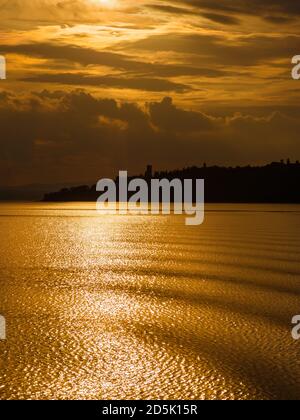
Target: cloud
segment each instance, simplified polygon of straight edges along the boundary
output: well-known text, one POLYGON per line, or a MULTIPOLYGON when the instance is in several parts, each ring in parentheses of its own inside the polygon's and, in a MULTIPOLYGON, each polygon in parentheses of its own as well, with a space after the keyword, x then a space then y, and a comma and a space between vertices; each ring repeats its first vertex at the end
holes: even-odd
POLYGON ((159 101, 149 103, 142 108, 133 103, 97 98, 83 91, 75 91, 68 93, 43 91, 26 95, 1 92, 0 115, 1 134, 0 143, 1 152, 0 165, 0 176, 9 184, 24 184, 38 181, 45 183, 78 181, 79 174, 83 182, 92 182, 103 176, 113 176, 120 168, 127 169, 132 173, 140 173, 146 164, 152 161, 157 169, 169 169, 202 163, 204 160, 210 163, 237 164, 265 162, 286 157, 299 158, 300 150, 298 135, 300 128, 300 120, 277 111, 263 117, 238 114, 232 116, 218 117, 184 109, 175 105, 172 99, 167 97, 159 101))
POLYGON ((9 183, 55 182, 78 181, 79 173, 83 182, 95 180, 102 176, 110 176, 122 168, 139 173, 149 161, 159 169, 180 167, 204 162, 228 164, 258 163, 288 157, 299 159, 299 92, 295 83, 290 77, 292 56, 299 54, 300 37, 299 24, 300 4, 294 0, 139 0, 121 0, 115 9, 104 8, 99 2, 75 0, 0 0, 0 15, 1 37, 0 54, 7 55, 8 78, 0 84, 7 92, 0 92, 0 175, 9 183))
POLYGON ((158 98, 157 93, 172 94, 174 98, 196 109, 205 100, 210 103, 233 102, 236 106, 249 99, 261 103, 262 99, 267 103, 272 101, 289 103, 296 100, 295 95, 287 95, 293 88, 289 83, 291 67, 291 57, 299 53, 300 33, 295 21, 299 8, 297 2, 269 0, 249 2, 242 0, 172 0, 168 1, 156 0, 124 0, 116 2, 118 8, 106 9, 97 1, 61 0, 16 0, 9 2, 0 0, 0 21, 10 28, 3 36, 0 54, 7 54, 9 77, 5 85, 12 89, 64 89, 69 90, 71 86, 88 88, 99 94, 124 99, 152 101, 158 98), (16 19, 18 24, 28 24, 30 30, 13 30, 16 19))
POLYGON ((233 16, 226 15, 218 13, 206 12, 201 12, 197 9, 185 8, 162 4, 150 4, 145 6, 153 10, 173 15, 188 15, 197 17, 201 16, 214 22, 226 25, 237 25, 240 23, 239 19, 233 16))
MULTIPOLYGON (((0 16, 1 20, 0 26, 5 27, 26 29, 39 26, 60 25, 72 25, 84 23, 98 25, 105 22, 105 17, 107 21, 107 10, 101 2, 93 1, 71 0, 0 0, 0 16)), ((132 5, 131 0, 125 0, 124 9, 132 5)))
POLYGON ((150 118, 154 125, 163 130, 171 133, 176 132, 180 133, 201 132, 212 130, 214 126, 214 119, 199 112, 187 111, 177 108, 173 103, 172 98, 166 97, 160 102, 156 102, 148 104, 150 118))
POLYGON ((177 0, 173 0, 173 3, 181 4, 191 6, 197 9, 214 11, 219 12, 233 14, 259 16, 265 17, 267 15, 271 15, 275 16, 284 14, 293 17, 300 15, 300 7, 299 2, 292 0, 253 0, 250 2, 246 0, 177 0))
POLYGON ((233 16, 226 15, 214 13, 201 13, 201 17, 202 16, 214 22, 219 23, 226 25, 239 25, 240 21, 239 19, 233 16))
POLYGON ((156 11, 159 11, 165 13, 179 15, 196 15, 199 14, 195 11, 191 9, 179 7, 175 7, 171 5, 165 4, 147 4, 146 7, 156 11))
POLYGON ((114 52, 100 51, 90 48, 73 45, 56 45, 48 43, 30 43, 28 44, 10 45, 0 44, 0 52, 5 53, 16 54, 52 60, 68 61, 73 64, 77 63, 83 66, 95 65, 113 68, 113 69, 126 72, 128 74, 132 73, 139 74, 155 75, 162 77, 190 76, 220 77, 231 73, 229 72, 199 66, 175 64, 167 64, 143 61, 137 59, 131 55, 114 52))
POLYGON ((170 33, 166 35, 154 35, 132 43, 130 48, 148 51, 172 51, 177 53, 194 54, 194 66, 198 62, 202 62, 205 58, 205 62, 215 66, 216 70, 221 65, 240 66, 252 66, 261 63, 267 63, 271 60, 280 60, 284 59, 290 61, 290 58, 294 56, 300 45, 300 35, 292 35, 288 34, 279 36, 266 34, 246 36, 236 36, 232 39, 225 39, 221 34, 190 34, 170 33))
POLYGON ((87 74, 77 73, 78 74, 65 73, 60 74, 43 74, 31 77, 21 79, 21 81, 39 83, 50 83, 76 86, 90 86, 110 88, 131 89, 153 92, 173 92, 182 93, 192 89, 185 85, 162 79, 142 77, 129 77, 97 76, 91 76, 87 74))
MULTIPOLYGON (((118 21, 134 20, 132 16, 145 17, 143 11, 149 6, 149 1, 122 0, 117 3, 117 8, 106 8, 101 2, 76 0, 0 0, 0 25, 21 28, 55 25, 65 25, 88 24, 95 25, 112 23, 122 12, 123 18, 118 21)), ((159 21, 160 13, 169 13, 177 16, 184 15, 205 15, 216 23, 236 25, 239 18, 245 16, 258 17, 273 22, 277 18, 296 19, 300 13, 299 1, 293 0, 254 0, 250 1, 244 0, 154 0, 150 5, 159 15, 153 16, 151 21, 159 21)), ((285 23, 281 19, 278 23, 285 23)))

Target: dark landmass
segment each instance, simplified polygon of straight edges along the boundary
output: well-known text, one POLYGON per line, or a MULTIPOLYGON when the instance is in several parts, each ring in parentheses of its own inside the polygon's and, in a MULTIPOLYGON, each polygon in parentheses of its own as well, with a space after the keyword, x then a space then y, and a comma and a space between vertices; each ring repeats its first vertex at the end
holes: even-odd
MULTIPOLYGON (((146 180, 150 188, 151 178, 160 179, 166 178, 170 180, 177 178, 182 180, 187 179, 205 179, 205 202, 220 203, 300 203, 300 162, 291 163, 288 159, 288 161, 274 162, 268 165, 259 167, 250 166, 242 167, 225 167, 213 166, 209 167, 204 164, 202 167, 191 167, 169 172, 157 172, 152 175, 152 167, 148 166, 146 174, 128 178, 130 180, 138 177, 146 180)), ((100 194, 96 189, 96 184, 91 187, 87 186, 81 186, 63 189, 58 192, 46 194, 43 201, 50 202, 96 201, 100 194)), ((115 182, 118 184, 118 177, 115 182)))
MULTIPOLYGON (((0 186, 0 201, 40 201, 44 198, 45 192, 49 193, 53 193, 66 186, 66 183, 61 183, 57 184, 37 184, 14 186, 0 186)), ((67 185, 70 188, 79 184, 77 183, 73 182, 67 185)))

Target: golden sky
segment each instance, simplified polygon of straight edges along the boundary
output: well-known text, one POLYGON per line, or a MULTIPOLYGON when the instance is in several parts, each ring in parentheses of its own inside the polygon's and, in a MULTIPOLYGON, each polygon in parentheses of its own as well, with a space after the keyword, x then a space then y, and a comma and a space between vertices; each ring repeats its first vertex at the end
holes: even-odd
POLYGON ((0 0, 0 54, 5 56, 7 61, 7 81, 0 81, 1 161, 1 184, 23 184, 37 182, 57 182, 94 181, 119 169, 139 171, 150 161, 159 169, 181 167, 204 162, 222 164, 262 163, 281 158, 300 159, 299 135, 300 131, 299 94, 300 82, 291 79, 292 57, 300 53, 300 3, 294 0, 73 0, 0 0))

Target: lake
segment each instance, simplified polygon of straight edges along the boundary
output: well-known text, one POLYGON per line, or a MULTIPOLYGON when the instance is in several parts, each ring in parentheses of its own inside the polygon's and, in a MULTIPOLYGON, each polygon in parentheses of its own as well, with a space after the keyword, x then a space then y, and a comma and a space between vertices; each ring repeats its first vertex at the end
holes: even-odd
POLYGON ((0 341, 0 399, 300 399, 300 343, 291 339, 292 317, 300 312, 300 206, 278 205, 206 205, 206 220, 202 226, 185 226, 184 216, 99 215, 94 211, 95 203, 64 204, 2 203, 0 208, 0 314, 6 317, 7 341, 0 341))

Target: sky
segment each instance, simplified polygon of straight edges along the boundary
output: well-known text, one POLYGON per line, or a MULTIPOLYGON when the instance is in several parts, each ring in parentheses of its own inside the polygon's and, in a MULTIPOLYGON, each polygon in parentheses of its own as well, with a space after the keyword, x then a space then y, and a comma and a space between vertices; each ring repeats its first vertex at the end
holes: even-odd
POLYGON ((0 80, 0 185, 11 185, 96 182, 103 176, 112 176, 122 169, 138 175, 149 162, 158 170, 180 168, 203 163, 225 165, 262 164, 283 158, 300 159, 300 110, 300 81, 291 79, 292 57, 300 54, 300 3, 294 0, 62 0, 0 0, 0 54, 7 60, 7 80, 0 80))

